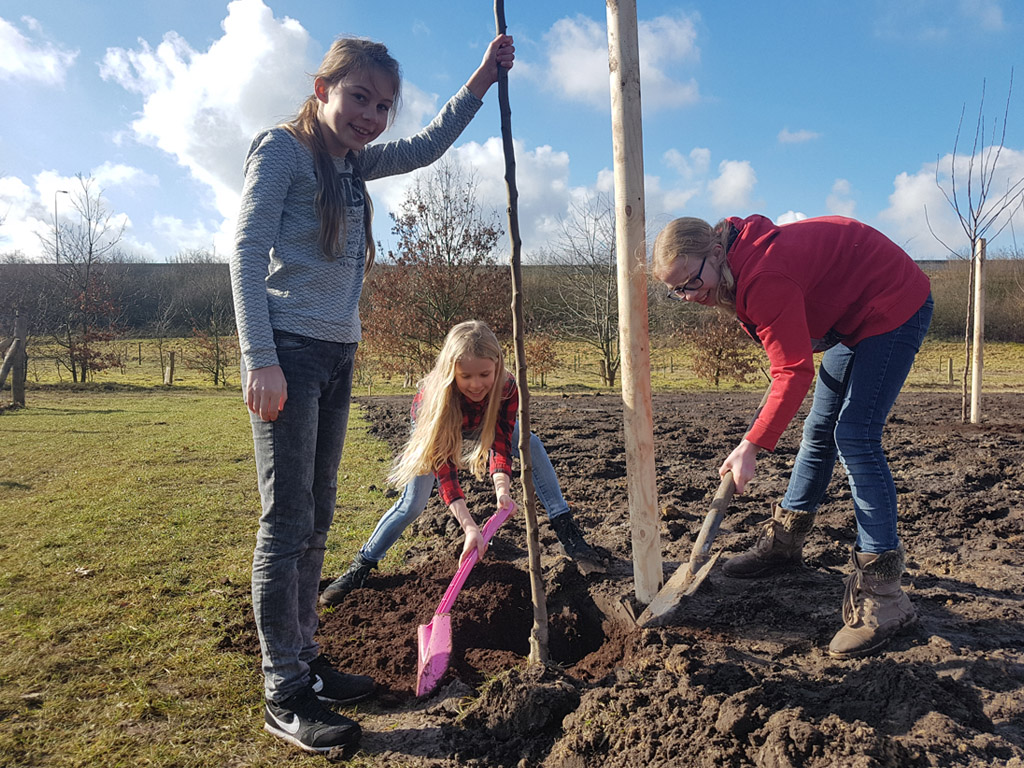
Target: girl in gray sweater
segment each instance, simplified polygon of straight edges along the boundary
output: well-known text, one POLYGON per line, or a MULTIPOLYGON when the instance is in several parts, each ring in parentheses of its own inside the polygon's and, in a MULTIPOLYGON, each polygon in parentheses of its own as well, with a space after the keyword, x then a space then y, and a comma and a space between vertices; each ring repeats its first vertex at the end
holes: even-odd
POLYGON ((262 653, 266 730, 310 752, 324 752, 357 744, 361 731, 357 723, 327 708, 322 702, 349 704, 369 696, 375 687, 371 678, 335 671, 320 654, 313 636, 319 623, 316 609, 326 540, 335 507, 337 475, 348 419, 354 356, 360 336, 358 305, 364 275, 373 263, 372 206, 365 187, 366 180, 408 172, 432 163, 448 149, 477 112, 500 67, 511 68, 515 56, 512 37, 500 35, 491 42, 478 69, 425 130, 409 138, 371 146, 393 117, 400 93, 400 67, 381 44, 358 38, 338 38, 328 51, 314 79, 313 92, 291 122, 261 132, 253 139, 244 165, 245 179, 230 270, 243 367, 244 395, 251 419, 262 511, 253 562, 252 597, 262 653))

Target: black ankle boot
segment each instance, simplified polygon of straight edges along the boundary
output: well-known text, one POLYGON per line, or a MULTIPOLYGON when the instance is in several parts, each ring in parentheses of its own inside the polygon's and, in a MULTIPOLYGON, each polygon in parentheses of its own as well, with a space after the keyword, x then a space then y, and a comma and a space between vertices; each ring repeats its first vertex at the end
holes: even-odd
POLYGON ((550 524, 556 535, 566 555, 574 560, 583 560, 598 564, 602 564, 606 559, 585 540, 579 527, 569 511, 549 520, 550 524))
POLYGON ((363 557, 359 552, 346 571, 338 578, 326 587, 320 597, 320 605, 337 605, 352 591, 363 586, 371 570, 377 567, 377 563, 363 557))

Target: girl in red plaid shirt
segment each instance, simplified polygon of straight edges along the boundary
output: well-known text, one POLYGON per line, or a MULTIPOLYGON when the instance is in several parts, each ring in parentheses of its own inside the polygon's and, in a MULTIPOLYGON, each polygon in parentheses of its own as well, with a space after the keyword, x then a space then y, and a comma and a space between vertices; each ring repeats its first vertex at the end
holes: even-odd
MULTIPOLYGON (((468 509, 457 477, 459 469, 468 468, 481 480, 488 470, 493 477, 497 508, 514 503, 510 497, 511 459, 518 455, 518 430, 516 425, 519 397, 515 378, 505 370, 501 348, 492 331, 481 321, 466 321, 451 329, 433 369, 425 378, 412 404, 413 433, 391 472, 390 481, 404 488, 401 496, 380 521, 347 570, 324 590, 319 601, 324 605, 337 605, 353 590, 363 586, 369 574, 410 523, 424 511, 436 482, 442 499, 466 534, 462 558, 475 548, 483 555, 485 548, 481 533, 468 509)), ((535 490, 563 550, 586 572, 605 570, 609 554, 587 544, 561 492, 556 474, 541 440, 534 434, 529 435, 535 490)))
POLYGON ((486 546, 478 527, 469 511, 457 477, 458 468, 467 467, 480 480, 488 470, 493 479, 497 509, 501 510, 515 504, 510 495, 511 473, 511 438, 517 417, 518 389, 514 379, 505 369, 501 347, 496 337, 485 323, 473 320, 456 325, 448 334, 433 369, 426 376, 412 406, 414 428, 411 437, 397 460, 389 478, 394 485, 403 486, 418 477, 430 473, 436 475, 442 498, 466 535, 462 559, 475 547, 483 557, 486 546))

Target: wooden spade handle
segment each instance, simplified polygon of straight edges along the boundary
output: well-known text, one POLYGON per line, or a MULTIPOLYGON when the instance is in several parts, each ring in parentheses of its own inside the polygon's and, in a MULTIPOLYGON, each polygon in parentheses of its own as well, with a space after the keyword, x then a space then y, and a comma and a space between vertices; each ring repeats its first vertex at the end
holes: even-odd
POLYGON ((690 564, 691 572, 696 573, 704 563, 708 560, 711 546, 735 492, 735 486, 732 471, 725 474, 713 499, 691 553, 690 564))

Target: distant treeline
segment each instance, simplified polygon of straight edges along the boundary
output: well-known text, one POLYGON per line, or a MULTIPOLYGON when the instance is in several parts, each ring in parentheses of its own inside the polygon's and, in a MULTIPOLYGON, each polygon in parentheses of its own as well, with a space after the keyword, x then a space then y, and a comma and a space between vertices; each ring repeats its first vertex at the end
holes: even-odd
MULTIPOLYGON (((83 273, 80 265, 0 263, 0 339, 10 333, 17 312, 28 319, 30 335, 56 334, 68 321, 68 303, 74 301, 75 285, 100 287, 110 314, 110 325, 123 334, 138 337, 183 335, 221 323, 233 313, 227 264, 197 264, 99 263, 83 273)), ((1024 261, 1016 259, 990 259, 986 265, 986 340, 1024 342, 1024 261)), ((966 260, 921 262, 931 279, 936 309, 929 337, 940 340, 955 340, 963 337, 969 270, 966 260)), ((569 270, 562 266, 526 265, 524 271, 527 330, 557 334, 560 282, 569 279, 569 270), (543 306, 544 313, 531 311, 543 306)), ((666 335, 692 327, 697 315, 694 307, 664 300, 664 290, 652 282, 649 295, 652 335, 666 335)), ((507 280, 507 268, 494 266, 495 280, 507 280)), ((387 270, 396 268, 381 264, 374 269, 387 270)))

